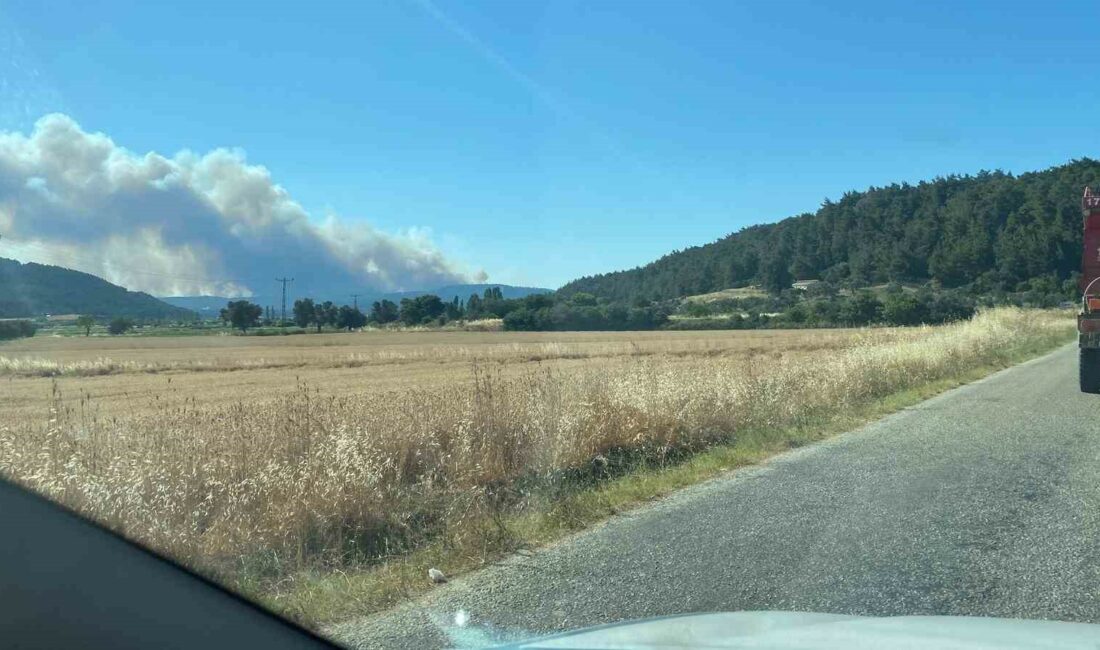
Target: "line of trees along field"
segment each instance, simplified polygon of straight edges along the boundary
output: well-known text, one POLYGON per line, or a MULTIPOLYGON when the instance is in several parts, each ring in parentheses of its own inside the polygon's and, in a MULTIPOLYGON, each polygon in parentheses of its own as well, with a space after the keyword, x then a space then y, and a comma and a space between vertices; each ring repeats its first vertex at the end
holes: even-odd
POLYGON ((886 283, 930 283, 949 288, 971 288, 980 293, 1026 291, 1036 282, 1060 286, 1067 280, 1074 280, 1080 266, 1082 240, 1079 201, 1085 185, 1100 186, 1100 161, 1083 159, 1046 170, 1017 176, 1002 172, 983 172, 973 176, 947 176, 914 185, 900 184, 844 194, 840 201, 826 201, 819 210, 771 224, 752 226, 707 245, 674 252, 640 268, 581 278, 560 288, 560 294, 588 293, 613 302, 658 301, 756 284, 775 294, 799 279, 820 279, 838 285, 858 287, 886 283))
MULTIPOLYGON (((456 297, 449 301, 444 301, 438 296, 430 294, 401 299, 399 303, 385 299, 374 302, 367 313, 348 305, 337 305, 330 301, 319 302, 309 298, 295 300, 292 307, 293 323, 302 328, 313 327, 318 333, 327 327, 351 331, 369 325, 381 325, 398 324, 408 326, 443 325, 449 322, 501 317, 515 301, 504 298, 499 286, 485 289, 483 295, 472 294, 465 302, 456 297)), ((246 300, 230 301, 220 314, 222 320, 244 332, 263 323, 264 309, 246 300)))
MULTIPOLYGON (((472 294, 465 301, 456 296, 447 301, 433 294, 401 299, 398 303, 388 300, 375 301, 366 313, 353 306, 344 305, 338 306, 330 301, 320 302, 307 298, 295 300, 292 307, 293 323, 302 328, 314 328, 318 333, 327 327, 351 331, 366 326, 442 326, 450 323, 502 318, 504 328, 512 330, 610 330, 655 329, 668 321, 669 306, 651 305, 632 307, 604 303, 591 296, 578 295, 564 301, 551 294, 536 294, 514 299, 505 298, 499 287, 486 288, 482 295, 472 294)), ((244 299, 230 302, 220 312, 221 320, 244 333, 263 324, 282 324, 265 317, 265 309, 244 299)))
MULTIPOLYGON (((748 297, 704 302, 665 301, 658 303, 628 305, 610 302, 582 292, 571 295, 539 294, 508 300, 491 289, 462 301, 457 296, 448 301, 432 294, 394 301, 384 300, 374 302, 366 314, 352 306, 302 299, 293 302, 293 323, 301 328, 353 330, 367 326, 436 326, 487 319, 500 319, 504 330, 519 331, 634 330, 673 329, 737 329, 881 325, 907 325, 943 323, 971 317, 979 306, 999 304, 1051 307, 1065 300, 1057 288, 994 297, 976 296, 960 290, 934 290, 892 284, 873 290, 858 290, 842 292, 828 283, 819 283, 807 291, 785 290, 775 295, 761 294, 748 297)), ((279 324, 263 320, 264 309, 243 299, 230 302, 221 318, 242 332, 262 324, 279 324)))
POLYGON ((4 320, 0 322, 0 340, 9 340, 13 339, 33 336, 36 331, 36 327, 34 323, 28 320, 4 320))

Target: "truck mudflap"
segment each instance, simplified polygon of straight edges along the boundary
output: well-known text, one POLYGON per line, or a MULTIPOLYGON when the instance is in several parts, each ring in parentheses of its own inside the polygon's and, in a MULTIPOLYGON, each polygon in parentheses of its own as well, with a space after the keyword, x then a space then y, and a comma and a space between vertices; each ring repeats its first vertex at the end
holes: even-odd
POLYGON ((1084 348, 1100 348, 1100 311, 1089 310, 1089 306, 1086 302, 1085 308, 1077 317, 1077 328, 1079 335, 1079 347, 1084 348))
POLYGON ((1100 312, 1086 311, 1078 315, 1079 349, 1079 385, 1081 392, 1093 394, 1100 394, 1100 312))
POLYGON ((1078 314, 1079 350, 1079 385, 1081 392, 1093 394, 1100 394, 1100 312, 1088 310, 1089 306, 1086 302, 1084 313, 1078 314))
POLYGON ((1100 393, 1100 348, 1092 347, 1081 347, 1079 351, 1079 383, 1080 391, 1084 393, 1096 394, 1100 393))

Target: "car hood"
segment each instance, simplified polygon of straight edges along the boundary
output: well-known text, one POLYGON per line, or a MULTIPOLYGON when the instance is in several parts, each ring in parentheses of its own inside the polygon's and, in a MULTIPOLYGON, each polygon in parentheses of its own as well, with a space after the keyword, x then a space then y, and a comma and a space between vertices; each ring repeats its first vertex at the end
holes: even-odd
POLYGON ((1097 650, 1100 646, 1100 625, 1032 620, 934 616, 871 617, 810 613, 764 611, 760 612, 713 613, 656 618, 588 628, 506 646, 517 650, 556 649, 590 650, 703 648, 809 650, 839 649, 852 650, 889 648, 953 650, 1030 649, 1082 649, 1097 650))

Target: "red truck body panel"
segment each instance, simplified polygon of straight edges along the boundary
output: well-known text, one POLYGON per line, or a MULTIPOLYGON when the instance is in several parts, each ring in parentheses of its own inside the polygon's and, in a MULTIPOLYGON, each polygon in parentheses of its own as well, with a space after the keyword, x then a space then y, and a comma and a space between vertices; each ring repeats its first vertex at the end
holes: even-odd
POLYGON ((1082 210, 1084 218, 1083 247, 1081 274, 1079 287, 1084 293, 1088 288, 1088 295, 1100 295, 1100 281, 1095 282, 1089 290, 1088 286, 1100 277, 1100 194, 1093 194, 1090 188, 1086 187, 1082 201, 1082 210))
MULTIPOLYGON (((1079 285, 1082 292, 1082 310, 1078 316, 1079 347, 1086 353, 1096 355, 1100 349, 1100 194, 1093 194, 1090 188, 1086 186, 1082 200, 1083 226, 1083 244, 1080 281, 1079 285)), ((1100 376, 1091 376, 1088 382, 1082 378, 1082 391, 1100 393, 1100 376), (1088 383, 1088 390, 1084 387, 1088 383)), ((1082 360, 1082 368, 1087 369, 1096 364, 1082 360)))

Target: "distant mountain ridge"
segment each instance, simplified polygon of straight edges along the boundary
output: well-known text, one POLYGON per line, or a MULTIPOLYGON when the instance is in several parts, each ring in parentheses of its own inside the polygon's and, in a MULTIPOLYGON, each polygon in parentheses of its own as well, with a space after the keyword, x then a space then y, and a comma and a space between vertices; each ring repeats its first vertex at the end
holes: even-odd
MULTIPOLYGON (((489 283, 449 285, 435 289, 379 293, 361 293, 357 299, 360 309, 367 312, 372 302, 385 299, 397 302, 404 298, 414 298, 421 295, 434 294, 450 302, 456 296, 464 302, 474 293, 482 295, 487 288, 499 287, 505 298, 519 298, 535 294, 552 293, 550 289, 489 283)), ((215 317, 231 298, 212 296, 172 296, 159 299, 172 305, 192 310, 206 317, 215 317)), ((289 290, 287 307, 288 315, 294 299, 308 297, 317 300, 329 300, 339 305, 354 303, 351 294, 329 295, 301 295, 289 290)), ((281 294, 263 294, 242 298, 263 306, 273 306, 277 309, 281 308, 281 294)))
POLYGON ((485 283, 481 284, 462 284, 445 286, 431 291, 413 292, 403 292, 413 297, 417 295, 432 294, 437 295, 444 299, 452 298, 456 296, 463 300, 468 299, 472 294, 476 293, 480 295, 484 293, 485 289, 494 288, 500 288, 504 298, 508 299, 525 297, 529 295, 551 293, 551 289, 510 285, 495 283, 485 283))
POLYGON ((1100 184, 1100 161, 1085 158, 1041 171, 1017 175, 1001 172, 982 172, 976 175, 940 177, 914 185, 906 183, 847 192, 837 201, 827 201, 815 212, 798 215, 773 223, 750 226, 711 243, 674 252, 641 267, 580 278, 558 289, 566 297, 583 291, 611 301, 633 302, 674 299, 755 284, 774 290, 790 287, 795 280, 818 279, 861 286, 889 282, 936 282, 947 287, 972 285, 980 292, 1011 291, 1023 284, 1041 283, 1046 290, 1073 282, 1080 265, 1082 246, 1080 202, 1084 186, 1100 184))
POLYGON ((31 263, 22 263, 10 259, 0 258, 0 318, 36 317, 51 314, 88 314, 103 318, 120 316, 139 319, 164 320, 191 320, 197 315, 190 310, 171 305, 145 293, 129 291, 93 275, 60 267, 31 263))

